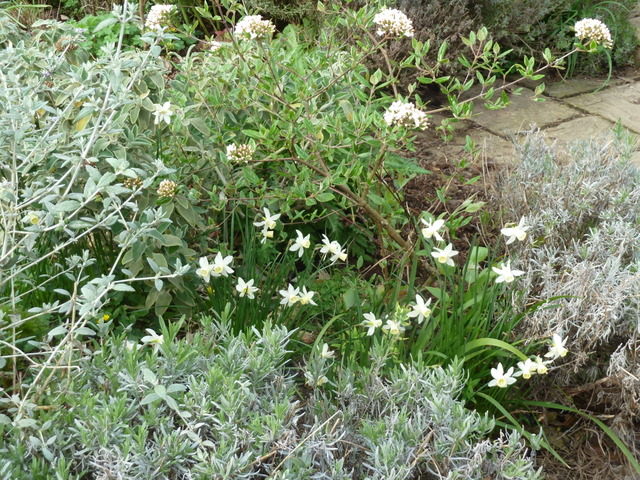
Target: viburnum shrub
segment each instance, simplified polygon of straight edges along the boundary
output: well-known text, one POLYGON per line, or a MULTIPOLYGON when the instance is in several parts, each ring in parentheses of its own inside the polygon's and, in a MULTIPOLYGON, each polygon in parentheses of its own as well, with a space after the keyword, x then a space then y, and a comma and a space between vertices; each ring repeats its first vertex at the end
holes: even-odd
POLYGON ((456 58, 468 72, 466 80, 440 75, 441 67, 448 62, 446 42, 439 46, 414 41, 402 61, 392 61, 386 54, 389 44, 412 35, 412 20, 399 10, 380 8, 376 1, 356 11, 336 5, 324 8, 324 23, 315 30, 291 25, 276 33, 272 23, 258 15, 243 16, 239 3, 227 1, 214 20, 227 23, 226 33, 200 52, 192 51, 175 66, 178 71, 170 86, 171 101, 185 114, 172 123, 157 145, 168 163, 187 174, 184 181, 201 200, 212 228, 217 228, 240 204, 258 211, 265 206, 280 212, 287 223, 313 222, 319 231, 356 243, 359 254, 372 254, 372 246, 410 251, 413 245, 398 231, 413 220, 403 206, 402 188, 414 175, 429 173, 399 153, 411 149, 415 131, 436 127, 449 136, 454 121, 472 115, 474 100, 484 101, 487 108, 500 108, 509 104, 504 89, 518 82, 503 84, 498 80, 515 71, 523 78, 540 79, 542 70, 560 64, 567 55, 588 49, 579 43, 573 51, 556 59, 548 50, 539 69, 532 57, 504 72, 501 66, 505 54, 483 28, 463 39, 470 53, 456 58), (399 72, 414 69, 420 83, 437 85, 448 98, 449 106, 432 109, 413 83, 404 96, 397 91, 399 72), (368 71, 365 66, 369 57, 387 58, 385 70, 368 71), (439 126, 431 124, 431 113, 447 109, 453 117, 439 126), (438 61, 431 66, 421 61, 431 48, 438 48, 438 61), (372 242, 358 224, 382 232, 372 242), (468 99, 468 91, 476 84, 480 84, 479 93, 468 99))

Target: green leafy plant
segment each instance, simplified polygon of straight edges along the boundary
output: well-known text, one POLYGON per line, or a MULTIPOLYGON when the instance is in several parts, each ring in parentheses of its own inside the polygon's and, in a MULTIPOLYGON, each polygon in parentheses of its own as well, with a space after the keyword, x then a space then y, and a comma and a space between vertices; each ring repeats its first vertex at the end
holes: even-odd
MULTIPOLYGON (((311 222, 332 236, 353 238, 356 245, 370 244, 383 251, 400 247, 407 253, 413 248, 399 232, 409 221, 403 205, 401 188, 413 175, 428 173, 397 153, 403 148, 412 149, 411 129, 427 129, 429 114, 447 109, 456 119, 471 116, 473 100, 485 99, 489 108, 503 108, 509 101, 500 92, 514 84, 496 85, 498 76, 510 73, 501 69, 501 60, 505 55, 484 28, 462 39, 472 54, 459 60, 469 73, 464 81, 441 74, 441 67, 449 62, 446 42, 439 47, 437 65, 426 65, 422 60, 432 46, 415 40, 402 63, 386 62, 386 70, 367 71, 363 64, 367 58, 380 54, 386 59, 386 46, 396 40, 390 36, 379 38, 370 30, 378 13, 370 7, 355 11, 333 6, 317 36, 291 24, 276 38, 269 38, 275 27, 266 20, 247 17, 235 26, 246 32, 245 21, 264 29, 253 38, 242 33, 231 36, 229 42, 213 42, 210 50, 190 54, 177 66, 181 71, 170 84, 174 102, 185 114, 180 123, 172 123, 169 134, 158 143, 164 157, 177 168, 190 169, 187 180, 206 187, 198 193, 209 206, 210 222, 220 222, 235 203, 260 208, 260 199, 266 198, 293 221, 311 222), (396 74, 410 67, 421 73, 421 83, 438 85, 447 96, 450 106, 427 110, 412 86, 409 98, 398 95, 396 74), (345 53, 333 41, 337 32, 348 31, 357 45, 345 53), (382 232, 376 244, 361 236, 362 226, 382 232), (250 149, 252 153, 240 159, 228 154, 228 148, 250 149), (462 98, 477 81, 483 86, 480 93, 470 98, 462 98), (402 114, 421 118, 412 125, 402 123, 402 114)), ((526 78, 541 79, 541 72, 572 53, 556 58, 547 50, 544 67, 535 68, 533 57, 511 69, 526 78)), ((450 120, 441 128, 450 135, 450 120)), ((234 2, 226 3, 226 10, 233 12, 234 2)), ((361 256, 371 258, 371 251, 363 251, 361 256)))
POLYGON ((123 24, 119 21, 117 16, 112 12, 98 15, 87 15, 72 24, 86 32, 80 45, 94 56, 100 56, 103 47, 110 43, 116 44, 123 28, 123 44, 128 48, 141 47, 145 44, 139 39, 142 33, 138 25, 128 21, 123 24))

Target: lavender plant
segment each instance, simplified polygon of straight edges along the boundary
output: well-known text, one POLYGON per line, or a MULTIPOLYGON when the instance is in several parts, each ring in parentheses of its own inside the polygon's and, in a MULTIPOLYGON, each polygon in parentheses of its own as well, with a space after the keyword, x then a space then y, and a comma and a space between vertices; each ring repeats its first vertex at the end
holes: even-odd
POLYGON ((316 451, 314 459, 317 465, 330 464, 334 458, 344 458, 346 466, 354 465, 353 475, 359 478, 410 478, 417 475, 443 479, 471 479, 493 474, 498 478, 539 478, 540 474, 525 456, 525 451, 517 435, 500 436, 496 441, 482 438, 496 427, 491 417, 467 411, 458 397, 463 387, 465 375, 459 362, 454 362, 447 367, 431 367, 428 363, 418 361, 406 366, 402 365, 389 371, 384 367, 392 353, 388 346, 377 343, 371 348, 371 364, 358 368, 341 368, 328 359, 328 366, 335 370, 331 386, 314 389, 312 399, 307 405, 308 415, 316 424, 322 421, 332 422, 337 414, 340 419, 331 429, 325 429, 309 440, 309 450, 316 451), (336 401, 329 402, 328 391, 336 401))
POLYGON ((548 335, 552 332, 564 332, 570 346, 573 372, 566 368, 554 376, 558 384, 566 387, 581 384, 580 389, 597 389, 597 385, 607 381, 615 385, 615 395, 601 394, 607 397, 607 409, 620 415, 614 429, 631 449, 633 445, 634 416, 630 411, 633 396, 638 394, 637 341, 640 283, 638 279, 638 221, 640 217, 638 191, 640 172, 632 159, 636 140, 619 128, 610 137, 574 145, 565 151, 547 144, 540 133, 531 133, 522 139, 518 150, 522 160, 500 182, 496 201, 512 215, 524 215, 531 226, 531 242, 509 246, 510 254, 517 256, 528 273, 522 280, 523 302, 542 300, 554 297, 555 308, 538 310, 527 317, 521 325, 525 336, 548 335))
MULTIPOLYGON (((499 478, 534 479, 540 476, 515 435, 488 439, 495 423, 489 418, 467 410, 458 398, 464 377, 458 363, 447 368, 433 368, 422 363, 393 370, 388 380, 380 371, 389 350, 379 349, 375 363, 359 372, 335 365, 337 384, 312 390, 303 405, 296 396, 295 369, 287 362, 290 331, 267 324, 261 329, 233 335, 228 317, 218 322, 203 316, 201 331, 179 337, 180 324, 168 324, 162 331, 163 342, 157 349, 128 347, 123 337, 107 339, 95 352, 75 353, 78 369, 71 372, 66 382, 55 382, 42 398, 44 404, 66 406, 52 413, 35 409, 31 423, 13 427, 4 414, 0 418, 2 464, 0 470, 2 477, 20 479, 48 477, 77 478, 83 476, 121 478, 319 478, 405 478, 417 474, 428 474, 436 478, 470 479, 489 474, 499 478)), ((16 411, 15 399, 2 399, 4 411, 16 411)))

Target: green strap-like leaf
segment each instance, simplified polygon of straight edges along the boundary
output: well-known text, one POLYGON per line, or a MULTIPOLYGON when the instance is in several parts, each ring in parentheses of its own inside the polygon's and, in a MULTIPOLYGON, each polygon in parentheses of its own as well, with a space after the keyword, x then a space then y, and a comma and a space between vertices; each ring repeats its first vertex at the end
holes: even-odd
POLYGON ((490 338, 481 338, 466 343, 462 348, 461 357, 467 359, 477 355, 480 351, 470 356, 468 353, 479 348, 488 346, 497 347, 510 352, 517 356, 524 361, 528 358, 525 354, 507 342, 498 339, 490 338))

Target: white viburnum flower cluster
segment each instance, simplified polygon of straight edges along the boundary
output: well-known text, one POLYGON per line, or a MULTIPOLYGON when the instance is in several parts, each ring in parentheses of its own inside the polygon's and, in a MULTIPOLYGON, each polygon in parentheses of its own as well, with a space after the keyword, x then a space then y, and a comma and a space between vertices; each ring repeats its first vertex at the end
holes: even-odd
POLYGON ((599 44, 603 45, 606 48, 611 49, 613 45, 613 41, 609 29, 604 23, 596 19, 586 18, 577 22, 574 27, 575 31, 575 36, 582 41, 588 39, 595 41, 599 44))
POLYGON ((162 198, 170 198, 175 197, 178 185, 175 181, 169 180, 163 180, 160 184, 157 190, 157 194, 162 198))
POLYGON ((402 12, 400 10, 387 8, 375 15, 374 22, 377 27, 377 33, 379 36, 392 37, 413 37, 414 33, 414 29, 411 20, 402 12))
POLYGON ((239 162, 243 162, 247 163, 252 160, 255 150, 251 145, 247 144, 236 145, 234 144, 229 144, 226 149, 226 154, 227 158, 231 161, 239 162))
POLYGON ((554 334, 551 341, 551 345, 548 353, 543 356, 549 360, 543 360, 540 356, 536 356, 534 359, 528 358, 524 361, 517 362, 518 371, 511 366, 506 372, 501 362, 496 367, 491 369, 492 380, 487 385, 491 387, 496 386, 500 388, 504 388, 516 382, 516 378, 521 376, 525 379, 529 379, 535 374, 543 375, 548 373, 549 365, 558 358, 566 356, 568 352, 565 346, 567 339, 558 334, 554 334))
POLYGON ((209 51, 214 52, 218 51, 219 50, 226 45, 227 45, 227 42, 223 42, 215 40, 213 40, 208 43, 208 47, 209 51))
POLYGON ((125 179, 124 178, 123 185, 124 187, 129 189, 133 191, 138 189, 141 188, 143 183, 141 179, 136 177, 130 177, 125 179))
POLYGON ((166 26, 169 26, 170 22, 170 18, 172 13, 176 7, 175 5, 166 5, 158 4, 152 6, 147 17, 145 24, 147 28, 155 30, 159 30, 166 26))
POLYGON ((254 39, 262 36, 271 35, 275 32, 275 25, 269 20, 263 20, 261 15, 251 15, 243 17, 236 25, 234 31, 236 35, 248 37, 254 39))
POLYGON ((394 101, 384 115, 384 120, 390 127, 395 125, 410 128, 414 128, 422 130, 426 130, 429 125, 427 114, 416 107, 413 103, 409 102, 405 103, 401 101, 394 101))

